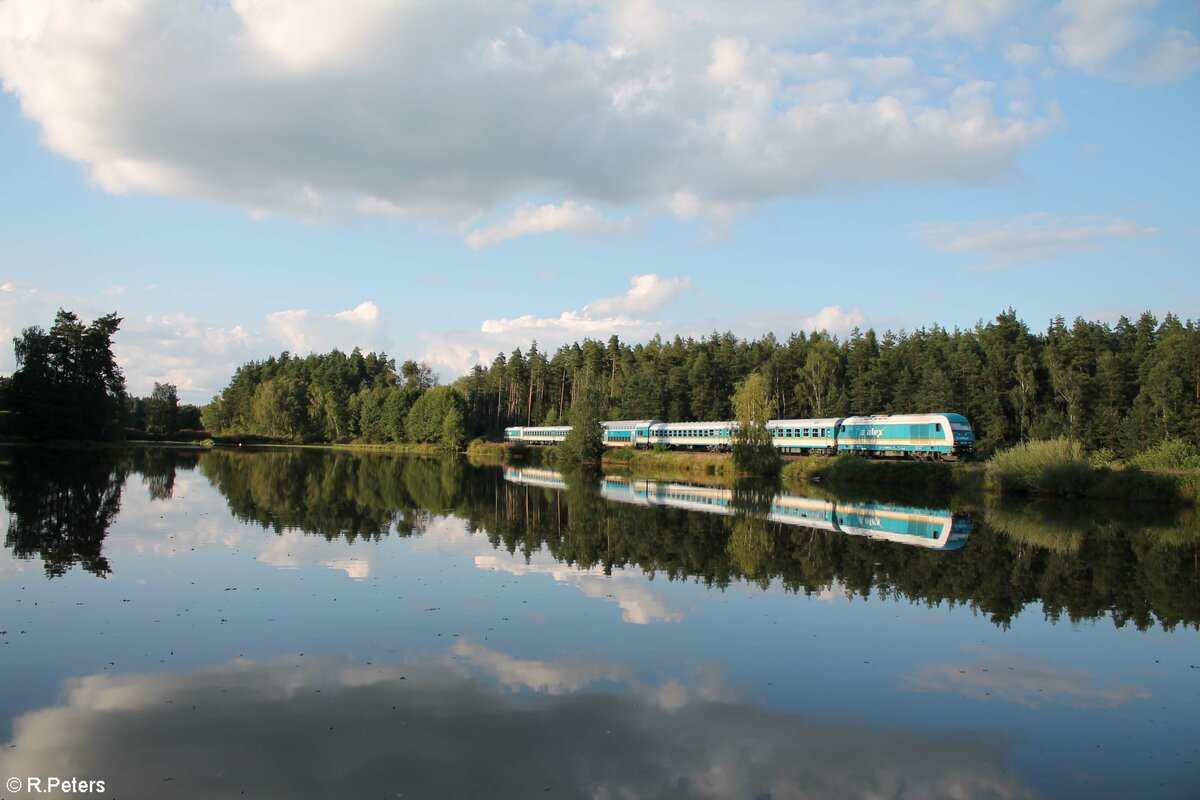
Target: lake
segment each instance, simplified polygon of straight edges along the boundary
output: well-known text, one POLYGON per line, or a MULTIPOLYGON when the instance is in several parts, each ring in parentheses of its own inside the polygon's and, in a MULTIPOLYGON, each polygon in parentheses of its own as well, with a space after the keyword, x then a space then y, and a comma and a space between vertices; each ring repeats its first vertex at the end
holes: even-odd
POLYGON ((0 558, 1 777, 23 783, 4 797, 30 795, 29 780, 102 781, 104 798, 225 797, 951 798, 1196 798, 1200 793, 1200 529, 1193 515, 1147 508, 1012 502, 878 490, 836 494, 815 486, 721 485, 312 450, 44 450, 0 449, 5 549, 0 558))

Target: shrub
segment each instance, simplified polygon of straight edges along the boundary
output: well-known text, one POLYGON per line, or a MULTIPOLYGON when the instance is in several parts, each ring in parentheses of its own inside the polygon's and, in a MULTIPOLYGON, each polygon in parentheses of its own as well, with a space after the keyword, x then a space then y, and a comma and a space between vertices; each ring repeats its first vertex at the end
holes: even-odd
POLYGON ((1164 440, 1154 447, 1136 455, 1128 460, 1128 465, 1143 469, 1178 469, 1191 470, 1200 469, 1200 449, 1193 443, 1181 438, 1172 437, 1164 440))
POLYGON ((1089 460, 1091 464, 1098 467, 1102 466, 1106 467, 1111 466, 1117 461, 1117 454, 1110 448, 1106 447, 1102 447, 1090 454, 1089 460))
POLYGON ((1021 443, 992 457, 987 465, 988 483, 1002 491, 1069 496, 1087 495, 1095 482, 1096 476, 1079 443, 1064 438, 1021 443))

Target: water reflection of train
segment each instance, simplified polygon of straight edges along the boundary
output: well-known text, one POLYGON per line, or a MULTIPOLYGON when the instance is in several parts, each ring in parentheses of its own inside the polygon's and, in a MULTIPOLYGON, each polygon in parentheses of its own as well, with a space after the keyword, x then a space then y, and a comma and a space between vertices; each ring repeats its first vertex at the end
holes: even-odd
MULTIPOLYGON (((941 550, 958 549, 965 544, 971 529, 971 519, 944 509, 928 509, 895 504, 839 501, 780 492, 759 512, 772 522, 941 550)), ((698 512, 731 515, 736 512, 733 491, 727 487, 697 485, 613 476, 605 476, 600 485, 601 495, 607 500, 649 507, 669 507, 698 512)), ((559 472, 538 468, 507 468, 504 477, 509 482, 557 490, 565 490, 566 484, 559 472)))

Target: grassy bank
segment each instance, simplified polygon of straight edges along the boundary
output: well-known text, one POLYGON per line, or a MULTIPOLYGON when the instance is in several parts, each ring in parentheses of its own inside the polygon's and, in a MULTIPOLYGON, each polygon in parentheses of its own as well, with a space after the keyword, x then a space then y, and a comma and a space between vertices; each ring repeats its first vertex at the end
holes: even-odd
POLYGON ((849 454, 832 457, 812 457, 790 461, 784 467, 783 476, 786 481, 821 481, 833 486, 890 486, 943 492, 959 492, 1089 499, 1181 505, 1200 505, 1200 470, 1142 470, 1133 465, 1115 469, 1108 466, 1097 466, 1087 460, 1078 445, 1064 440, 1046 442, 1028 442, 998 454, 986 463, 950 463, 871 460, 849 454))
POLYGON ((983 469, 981 465, 955 462, 951 463, 874 460, 848 454, 829 457, 808 457, 789 461, 784 467, 782 475, 786 481, 819 480, 835 485, 882 485, 945 491, 954 490, 980 490, 983 486, 983 469))
POLYGON ((637 450, 630 448, 606 451, 601 464, 605 470, 620 470, 646 477, 685 477, 694 475, 732 478, 735 474, 731 454, 676 451, 637 450))
POLYGON ((1064 439, 1025 442, 997 454, 986 464, 986 485, 989 490, 1002 494, 1018 494, 1070 498, 1083 498, 1196 505, 1200 501, 1200 469, 1169 469, 1143 470, 1135 462, 1118 469, 1105 465, 1095 466, 1085 455, 1079 443, 1064 439))
POLYGON ((540 463, 539 451, 521 443, 488 441, 477 439, 469 444, 466 450, 468 457, 484 461, 527 464, 532 463, 540 463))

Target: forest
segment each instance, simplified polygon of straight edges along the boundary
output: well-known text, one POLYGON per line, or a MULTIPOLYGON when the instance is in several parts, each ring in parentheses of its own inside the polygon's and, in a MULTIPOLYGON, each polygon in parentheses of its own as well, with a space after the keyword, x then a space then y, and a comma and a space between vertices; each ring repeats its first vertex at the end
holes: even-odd
POLYGON ((1035 332, 1010 309, 969 329, 933 327, 897 332, 859 331, 842 338, 823 333, 793 334, 783 342, 771 334, 752 340, 715 332, 706 338, 655 338, 640 344, 588 339, 542 353, 536 342, 475 368, 446 387, 426 365, 406 360, 398 371, 386 354, 336 352, 302 357, 286 354, 241 366, 226 388, 202 410, 204 426, 213 433, 247 433, 303 441, 431 442, 497 434, 509 425, 570 424, 588 396, 601 396, 606 419, 718 420, 731 418, 735 385, 754 372, 765 377, 775 417, 814 417, 872 413, 956 411, 972 419, 982 454, 1026 440, 1067 436, 1089 448, 1126 456, 1169 437, 1200 440, 1200 326, 1170 314, 1160 321, 1149 312, 1114 324, 1054 318, 1044 332, 1035 332))

